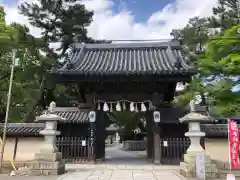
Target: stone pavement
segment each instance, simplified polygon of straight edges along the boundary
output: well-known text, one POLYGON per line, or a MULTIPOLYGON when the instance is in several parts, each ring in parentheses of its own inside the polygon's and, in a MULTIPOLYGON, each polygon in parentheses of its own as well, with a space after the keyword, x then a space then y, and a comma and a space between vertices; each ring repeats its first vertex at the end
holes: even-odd
POLYGON ((142 156, 137 155, 136 152, 129 152, 123 151, 117 144, 116 146, 106 147, 106 159, 105 163, 99 164, 66 164, 67 173, 61 176, 40 176, 36 177, 30 176, 20 176, 12 177, 0 175, 0 180, 73 180, 77 179, 86 180, 161 180, 185 180, 179 173, 179 166, 167 166, 155 165, 147 163, 146 158, 142 156))
POLYGON ((46 177, 38 176, 12 176, 4 175, 0 174, 0 180, 56 180, 59 178, 56 176, 44 176, 46 177))
MULTIPOLYGON (((195 179, 187 179, 183 177, 179 174, 179 166, 169 166, 145 165, 134 165, 100 164, 81 164, 83 165, 77 164, 67 164, 66 167, 69 171, 67 173, 61 176, 15 176, 11 177, 7 175, 0 175, 0 180, 73 180, 77 179, 84 180, 197 180, 195 179)), ((216 179, 219 180, 221 179, 216 179)))
POLYGON ((0 180, 72 180, 76 179, 87 180, 157 180, 161 179, 168 180, 180 180, 184 179, 179 175, 178 170, 179 166, 166 166, 144 165, 129 165, 107 164, 79 164, 67 164, 66 167, 68 171, 67 173, 61 176, 34 176, 18 176, 12 177, 5 175, 0 175, 0 180))
POLYGON ((80 172, 70 173, 58 178, 57 180, 71 180, 75 179, 90 180, 161 180, 159 179, 166 180, 181 180, 181 179, 178 175, 173 172, 169 171, 154 171, 134 170, 92 170, 94 171, 90 171, 80 172))
POLYGON ((179 166, 166 166, 154 165, 147 163, 145 156, 142 157, 136 154, 136 152, 131 152, 123 151, 117 144, 116 146, 106 147, 106 159, 105 163, 99 164, 66 164, 67 173, 61 176, 44 176, 46 177, 20 176, 16 177, 2 176, 0 174, 0 180, 61 180, 72 180, 76 179, 87 180, 136 180, 134 179, 141 180, 160 180, 158 179, 167 180, 182 180, 179 174, 179 166))

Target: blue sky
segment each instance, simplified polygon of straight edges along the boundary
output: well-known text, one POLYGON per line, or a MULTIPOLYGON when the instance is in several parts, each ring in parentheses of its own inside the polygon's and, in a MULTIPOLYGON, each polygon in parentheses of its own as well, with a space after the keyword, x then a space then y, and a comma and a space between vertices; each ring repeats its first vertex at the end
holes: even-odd
POLYGON ((149 16, 153 15, 151 14, 161 9, 162 9, 168 4, 173 1, 171 0, 114 0, 115 5, 113 9, 115 13, 116 12, 117 13, 123 9, 127 9, 130 10, 135 17, 135 21, 138 22, 146 22, 149 16))
MULTIPOLYGON (((182 28, 187 24, 189 19, 195 16, 199 16, 202 17, 212 15, 212 7, 216 4, 217 0, 201 0, 200 5, 198 0, 82 0, 78 2, 84 3, 88 10, 94 11, 93 21, 88 28, 88 35, 96 39, 116 40, 117 39, 125 40, 134 39, 166 39, 170 38, 171 29, 182 28)), ((30 25, 27 19, 18 13, 17 5, 21 2, 26 1, 30 3, 38 0, 2 0, 2 4, 4 5, 6 14, 6 22, 8 23, 15 22, 27 25, 30 29, 31 33, 36 36, 40 35, 41 30, 35 28, 30 25)))

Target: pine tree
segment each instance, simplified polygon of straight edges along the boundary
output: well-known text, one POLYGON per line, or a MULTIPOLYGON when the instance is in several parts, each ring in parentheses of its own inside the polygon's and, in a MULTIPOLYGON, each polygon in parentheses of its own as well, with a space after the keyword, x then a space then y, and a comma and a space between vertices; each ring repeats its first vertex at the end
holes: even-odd
POLYGON ((91 39, 87 37, 87 31, 86 27, 89 26, 92 20, 93 12, 87 10, 83 4, 76 2, 76 0, 39 0, 38 3, 31 3, 26 2, 20 5, 19 7, 21 14, 27 16, 31 24, 36 27, 42 29, 42 37, 45 41, 50 42, 59 42, 61 47, 57 50, 61 50, 60 57, 64 55, 69 47, 75 42, 85 42, 91 39))
POLYGON ((239 6, 238 4, 238 0, 218 0, 218 6, 213 8, 213 16, 208 18, 209 24, 209 28, 218 28, 221 30, 219 31, 224 31, 230 28, 239 24, 240 24, 240 21, 238 15, 238 10, 239 6))
POLYGON ((186 26, 182 29, 173 29, 170 35, 172 35, 174 39, 180 40, 183 45, 185 49, 185 52, 189 53, 188 56, 190 59, 192 64, 193 63, 197 61, 197 59, 198 55, 202 54, 204 51, 204 45, 207 41, 209 38, 209 34, 207 24, 207 19, 203 18, 195 17, 193 18, 191 18, 186 26))
MULTIPOLYGON (((88 42, 92 43, 97 42, 87 36, 87 26, 89 26, 92 20, 93 12, 86 10, 84 5, 75 0, 38 0, 38 2, 31 3, 25 2, 19 6, 20 13, 27 17, 32 25, 41 29, 42 31, 41 39, 49 44, 43 47, 46 54, 45 58, 48 58, 48 61, 44 61, 47 63, 41 64, 42 70, 44 73, 41 80, 38 96, 37 95, 33 104, 29 104, 28 111, 25 118, 26 122, 32 121, 35 115, 35 110, 40 106, 43 110, 47 106, 50 101, 55 100, 54 92, 59 90, 58 88, 56 91, 56 87, 51 85, 51 80, 46 71, 49 70, 49 65, 54 66, 59 65, 59 58, 66 61, 68 58, 68 50, 71 50, 74 43, 77 42, 88 42), (57 53, 52 49, 47 46, 54 42, 60 43, 60 47, 57 49, 58 53, 57 53)), ((72 87, 61 87, 60 92, 63 89, 72 91, 72 87)), ((68 95, 73 92, 64 92, 68 95)))

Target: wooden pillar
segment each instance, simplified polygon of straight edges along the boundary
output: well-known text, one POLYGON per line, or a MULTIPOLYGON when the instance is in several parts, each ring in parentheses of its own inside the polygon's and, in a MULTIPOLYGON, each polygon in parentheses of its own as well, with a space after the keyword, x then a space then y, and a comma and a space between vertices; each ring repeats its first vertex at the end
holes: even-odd
POLYGON ((147 125, 146 123, 147 129, 147 160, 150 162, 154 161, 153 160, 153 143, 154 145, 153 140, 153 126, 154 124, 153 119, 153 115, 152 111, 148 111, 147 113, 146 111, 146 115, 147 125))
POLYGON ((97 112, 96 123, 96 130, 95 139, 96 143, 95 148, 96 160, 99 161, 104 160, 105 158, 105 135, 106 135, 105 131, 105 127, 104 112, 102 111, 95 111, 97 112))
POLYGON ((15 142, 13 155, 13 159, 14 163, 15 163, 17 151, 18 141, 19 141, 19 137, 16 137, 15 142))
POLYGON ((96 151, 97 153, 96 148, 96 122, 90 122, 89 127, 89 135, 90 147, 94 149, 93 150, 89 149, 88 150, 88 157, 90 161, 94 161, 95 163, 96 159, 96 151))
POLYGON ((160 135, 160 129, 159 124, 154 124, 154 146, 153 144, 154 150, 154 164, 160 164, 161 160, 161 150, 160 135))

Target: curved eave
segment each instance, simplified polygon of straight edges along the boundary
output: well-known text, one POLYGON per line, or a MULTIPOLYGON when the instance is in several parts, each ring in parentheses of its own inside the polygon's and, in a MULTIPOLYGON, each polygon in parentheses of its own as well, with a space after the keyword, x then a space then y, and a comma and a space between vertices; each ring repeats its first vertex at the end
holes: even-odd
POLYGON ((139 72, 129 71, 125 72, 117 71, 113 72, 109 71, 101 71, 97 72, 87 71, 84 72, 76 70, 60 70, 50 71, 51 74, 67 75, 71 75, 88 76, 95 76, 93 75, 100 76, 110 76, 119 75, 123 76, 140 75, 140 76, 147 75, 174 75, 189 75, 189 76, 193 75, 197 73, 197 71, 193 69, 177 69, 179 70, 168 71, 170 70, 152 71, 139 72))
POLYGON ((190 81, 192 76, 198 72, 195 70, 180 70, 178 71, 171 71, 151 72, 142 72, 144 73, 130 72, 126 73, 122 72, 89 72, 69 71, 53 71, 49 72, 50 74, 54 76, 59 80, 56 81, 85 81, 83 82, 92 81, 99 81, 97 80, 106 81, 140 81, 138 80, 145 81, 154 81, 171 80, 190 81))
POLYGON ((152 74, 138 74, 134 73, 130 74, 106 74, 102 73, 96 74, 92 73, 86 74, 86 73, 60 72, 62 73, 56 72, 52 72, 53 77, 54 75, 57 82, 94 82, 98 81, 105 82, 152 82, 159 82, 168 80, 169 81, 185 81, 187 82, 191 80, 191 76, 195 74, 195 72, 186 72, 178 73, 152 74))

